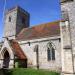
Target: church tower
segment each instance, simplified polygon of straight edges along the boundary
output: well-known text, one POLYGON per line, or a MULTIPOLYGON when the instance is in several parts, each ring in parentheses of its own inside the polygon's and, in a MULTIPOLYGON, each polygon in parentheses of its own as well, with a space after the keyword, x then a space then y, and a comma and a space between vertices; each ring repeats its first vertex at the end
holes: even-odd
POLYGON ((62 59, 61 57, 62 61, 61 60, 62 64, 62 75, 75 75, 75 0, 61 0, 61 6, 62 16, 62 20, 60 24, 61 36, 61 53, 62 59))
POLYGON ((4 37, 6 37, 10 39, 15 39, 18 33, 24 28, 29 27, 29 13, 25 11, 25 10, 18 6, 17 6, 13 8, 8 10, 5 14, 5 16, 4 20, 5 18, 4 23, 4 37))

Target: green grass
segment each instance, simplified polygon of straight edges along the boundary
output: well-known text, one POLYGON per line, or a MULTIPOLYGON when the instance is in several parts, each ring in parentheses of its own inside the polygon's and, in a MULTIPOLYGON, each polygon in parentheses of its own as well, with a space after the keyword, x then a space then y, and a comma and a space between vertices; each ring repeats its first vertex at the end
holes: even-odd
POLYGON ((10 71, 9 71, 7 75, 61 75, 58 73, 50 71, 40 70, 30 69, 18 68, 19 69, 14 69, 10 71))

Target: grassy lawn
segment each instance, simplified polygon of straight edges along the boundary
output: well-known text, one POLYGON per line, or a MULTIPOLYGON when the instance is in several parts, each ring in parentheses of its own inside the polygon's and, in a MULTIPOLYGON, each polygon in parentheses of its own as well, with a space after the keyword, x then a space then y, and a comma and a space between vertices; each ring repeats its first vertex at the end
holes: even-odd
POLYGON ((50 71, 41 70, 29 69, 19 68, 18 69, 14 69, 7 71, 9 72, 5 71, 8 73, 4 75, 61 75, 58 73, 50 71))

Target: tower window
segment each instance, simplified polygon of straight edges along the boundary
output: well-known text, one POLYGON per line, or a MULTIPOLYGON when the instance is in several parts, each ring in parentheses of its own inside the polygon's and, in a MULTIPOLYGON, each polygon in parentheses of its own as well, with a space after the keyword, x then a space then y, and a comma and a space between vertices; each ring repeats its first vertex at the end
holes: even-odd
POLYGON ((11 17, 9 15, 9 22, 11 22, 11 17))
POLYGON ((63 20, 67 21, 69 19, 68 12, 69 11, 65 10, 63 12, 62 10, 62 15, 61 15, 63 20))
POLYGON ((22 23, 25 24, 25 18, 22 18, 22 23))
POLYGON ((53 60, 55 60, 55 49, 52 43, 50 41, 48 44, 47 51, 47 55, 48 61, 53 60))

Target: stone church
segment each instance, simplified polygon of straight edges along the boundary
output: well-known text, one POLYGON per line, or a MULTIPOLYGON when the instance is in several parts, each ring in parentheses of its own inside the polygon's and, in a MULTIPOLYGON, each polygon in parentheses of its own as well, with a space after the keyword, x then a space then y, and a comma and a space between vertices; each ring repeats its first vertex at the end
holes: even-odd
POLYGON ((4 24, 4 31, 3 42, 0 43, 0 68, 18 68, 16 67, 25 68, 29 68, 45 69, 57 71, 61 72, 62 75, 74 75, 75 73, 75 31, 74 33, 75 29, 75 0, 61 0, 60 2, 61 6, 62 16, 61 20, 38 25, 32 27, 31 28, 29 24, 30 20, 30 14, 26 11, 20 7, 18 6, 14 7, 10 9, 5 13, 4 24))

